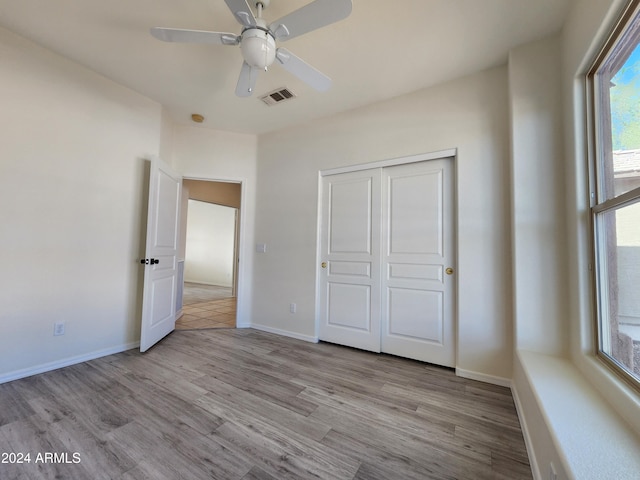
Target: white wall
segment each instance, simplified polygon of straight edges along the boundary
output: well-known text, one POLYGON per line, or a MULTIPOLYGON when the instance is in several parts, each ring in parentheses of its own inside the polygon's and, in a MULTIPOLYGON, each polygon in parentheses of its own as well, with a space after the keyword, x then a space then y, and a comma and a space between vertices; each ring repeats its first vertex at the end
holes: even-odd
POLYGON ((564 157, 561 75, 561 38, 556 36, 512 50, 509 57, 509 83, 511 118, 512 233, 513 238, 514 317, 517 348, 564 356, 568 350, 568 329, 566 299, 567 294, 565 226, 564 157))
POLYGON ((161 105, 0 28, 0 225, 0 236, 2 273, 0 291, 0 380, 50 365, 132 346, 139 340, 140 294, 143 270, 137 262, 141 255, 146 203, 144 184, 144 158, 159 154, 161 105), (53 321, 66 321, 66 335, 53 337, 53 321))
POLYGON ((189 199, 186 233, 186 249, 184 279, 188 282, 228 287, 232 287, 233 283, 235 224, 236 209, 219 205, 189 199))
POLYGON ((174 124, 167 110, 163 107, 161 113, 160 134, 159 157, 169 164, 172 158, 173 146, 173 136, 174 124))
POLYGON ((242 326, 250 325, 253 277, 252 267, 254 251, 254 236, 256 177, 257 139, 254 135, 218 131, 199 127, 175 126, 173 133, 173 167, 186 178, 214 180, 230 180, 242 182, 242 204, 240 210, 240 241, 239 252, 237 325, 242 326))
POLYGON ((318 174, 320 170, 454 148, 458 149, 457 169, 458 235, 458 299, 459 339, 458 368, 504 378, 511 378, 512 339, 511 270, 510 258, 507 70, 503 67, 479 73, 472 76, 301 126, 259 136, 258 184, 255 243, 267 243, 267 252, 255 256, 253 323, 307 337, 315 337, 315 302, 318 174), (296 314, 289 314, 289 305, 292 301, 299 306, 296 314))

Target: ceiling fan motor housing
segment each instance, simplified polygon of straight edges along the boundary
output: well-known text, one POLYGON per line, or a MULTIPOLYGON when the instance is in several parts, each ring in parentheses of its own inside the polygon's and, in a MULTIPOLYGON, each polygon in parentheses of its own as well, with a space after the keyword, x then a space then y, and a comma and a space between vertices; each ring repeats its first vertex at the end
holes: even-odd
POLYGON ((245 61, 251 66, 255 68, 265 69, 271 65, 275 60, 276 50, 275 38, 265 29, 258 27, 256 28, 248 28, 242 33, 241 50, 245 61))

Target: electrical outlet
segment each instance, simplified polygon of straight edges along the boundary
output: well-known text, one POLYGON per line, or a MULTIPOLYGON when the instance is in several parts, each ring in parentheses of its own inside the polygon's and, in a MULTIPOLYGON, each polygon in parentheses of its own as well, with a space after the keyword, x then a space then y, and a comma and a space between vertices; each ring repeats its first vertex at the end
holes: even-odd
POLYGON ((57 322, 55 323, 54 324, 54 330, 53 335, 56 336, 64 335, 65 333, 65 323, 63 322, 57 322))
POLYGON ((557 474, 553 463, 550 463, 549 470, 549 480, 557 480, 557 474))
POLYGON ((290 313, 296 313, 297 309, 297 305, 295 303, 291 303, 290 306, 290 313))

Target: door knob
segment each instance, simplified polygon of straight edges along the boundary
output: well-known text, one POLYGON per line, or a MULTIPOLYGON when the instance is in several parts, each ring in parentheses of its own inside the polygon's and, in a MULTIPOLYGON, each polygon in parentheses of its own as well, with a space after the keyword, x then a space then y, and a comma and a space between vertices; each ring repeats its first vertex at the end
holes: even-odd
POLYGON ((454 272, 453 268, 447 268, 445 271, 446 274, 448 275, 452 275, 454 272))
POLYGON ((323 262, 322 261, 321 266, 323 269, 327 267, 327 262, 323 262))
POLYGON ((156 259, 153 258, 149 259, 141 259, 140 262, 142 264, 151 264, 151 265, 155 264, 159 264, 159 259, 156 259))

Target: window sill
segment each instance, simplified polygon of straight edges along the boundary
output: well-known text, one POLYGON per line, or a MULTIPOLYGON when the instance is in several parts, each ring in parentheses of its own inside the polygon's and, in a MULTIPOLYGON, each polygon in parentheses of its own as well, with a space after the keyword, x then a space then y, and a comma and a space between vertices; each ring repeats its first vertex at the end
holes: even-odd
POLYGON ((537 478, 548 478, 549 464, 556 458, 562 465, 555 465, 559 480, 573 478, 584 480, 610 478, 619 480, 640 478, 640 439, 568 359, 519 350, 515 356, 524 375, 514 377, 514 391, 534 471, 537 478), (554 454, 548 454, 549 445, 536 444, 536 439, 544 438, 532 431, 543 427, 534 423, 537 417, 536 406, 541 416, 553 444, 554 454), (531 391, 534 402, 521 396, 531 391))

